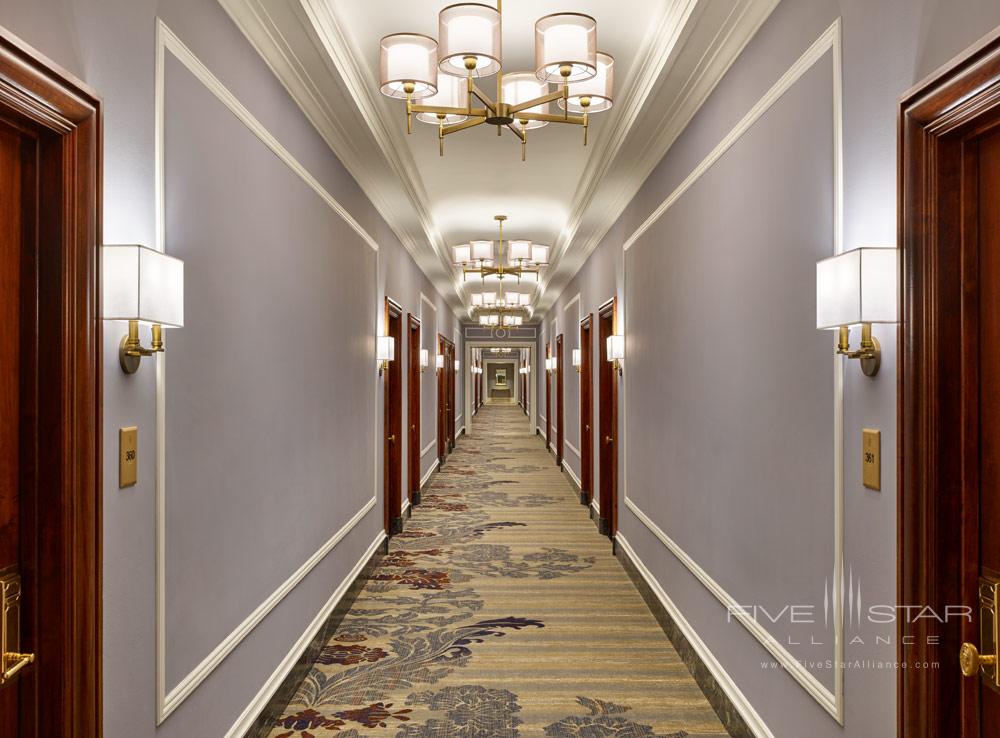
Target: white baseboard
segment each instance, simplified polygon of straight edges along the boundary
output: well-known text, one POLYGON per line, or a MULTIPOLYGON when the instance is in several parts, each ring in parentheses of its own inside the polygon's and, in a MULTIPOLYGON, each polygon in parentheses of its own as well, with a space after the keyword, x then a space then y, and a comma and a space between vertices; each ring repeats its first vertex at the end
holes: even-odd
POLYGON ((462 435, 466 430, 466 425, 462 425, 456 432, 456 438, 462 435))
POLYGON ((422 490, 430 478, 439 467, 440 465, 440 459, 435 459, 430 468, 422 478, 420 482, 419 488, 422 490))
POLYGON ((567 473, 575 483, 578 489, 582 491, 582 482, 573 471, 566 459, 563 459, 562 463, 562 467, 567 473))
POLYGON ((600 515, 600 508, 598 500, 596 496, 592 500, 591 504, 591 508, 592 508, 596 516, 599 517, 600 515))
POLYGON ((401 516, 405 517, 407 512, 411 506, 410 500, 407 497, 403 502, 401 509, 401 516))
POLYGON ((225 735, 225 738, 242 738, 273 697, 277 690, 296 664, 304 651, 314 639, 325 622, 386 537, 384 531, 379 531, 372 543, 337 588, 262 687, 225 735))
POLYGON ((731 677, 663 589, 632 548, 623 534, 619 531, 616 535, 617 543, 669 614, 698 657, 702 661, 755 736, 759 738, 774 738, 773 734, 731 677))

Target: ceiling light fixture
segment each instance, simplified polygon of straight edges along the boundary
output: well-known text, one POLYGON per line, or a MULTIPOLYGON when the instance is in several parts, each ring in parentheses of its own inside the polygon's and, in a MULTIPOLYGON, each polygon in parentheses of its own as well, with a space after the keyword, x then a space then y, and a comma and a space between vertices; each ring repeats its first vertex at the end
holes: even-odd
POLYGON ((499 136, 505 126, 521 141, 522 161, 526 159, 527 131, 553 123, 582 125, 587 146, 590 114, 609 110, 613 101, 613 57, 596 49, 597 23, 590 15, 571 12, 546 15, 535 22, 535 71, 503 74, 502 57, 502 0, 497 0, 497 8, 477 3, 460 3, 446 7, 439 13, 439 40, 415 33, 395 33, 380 39, 380 90, 384 95, 406 100, 407 132, 412 133, 412 118, 438 126, 439 152, 444 155, 444 136, 483 124, 495 125, 499 136), (497 75, 495 102, 475 85, 475 78, 497 75), (555 101, 564 112, 556 115, 550 112, 550 104, 555 101), (549 84, 558 85, 557 91, 549 92, 549 84), (473 107, 475 97, 483 107, 473 107))

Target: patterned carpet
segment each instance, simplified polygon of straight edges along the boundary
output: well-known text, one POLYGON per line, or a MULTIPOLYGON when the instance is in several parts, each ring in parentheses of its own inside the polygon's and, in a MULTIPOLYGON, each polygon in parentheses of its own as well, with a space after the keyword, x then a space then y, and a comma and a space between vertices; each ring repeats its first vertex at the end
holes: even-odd
POLYGON ((721 738, 728 734, 600 534, 539 438, 528 433, 528 421, 518 406, 486 405, 424 494, 423 500, 368 582, 269 736, 273 738, 336 736, 343 738, 507 738, 545 735, 552 738, 721 738))

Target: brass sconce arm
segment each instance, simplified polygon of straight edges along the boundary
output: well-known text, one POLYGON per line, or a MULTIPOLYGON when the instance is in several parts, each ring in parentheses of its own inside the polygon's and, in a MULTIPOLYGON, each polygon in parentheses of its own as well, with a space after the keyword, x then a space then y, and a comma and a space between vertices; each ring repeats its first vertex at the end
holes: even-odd
POLYGON ((142 358, 165 352, 165 348, 162 335, 162 326, 158 324, 152 324, 152 339, 149 349, 142 346, 139 337, 139 322, 135 320, 129 320, 128 332, 121 340, 119 351, 120 364, 123 371, 127 374, 134 374, 138 369, 142 358))
POLYGON ((875 376, 879 371, 881 359, 881 347, 877 339, 873 337, 871 323, 862 323, 860 345, 857 350, 850 350, 850 326, 840 326, 838 343, 836 353, 847 358, 859 360, 864 374, 870 377, 875 376))

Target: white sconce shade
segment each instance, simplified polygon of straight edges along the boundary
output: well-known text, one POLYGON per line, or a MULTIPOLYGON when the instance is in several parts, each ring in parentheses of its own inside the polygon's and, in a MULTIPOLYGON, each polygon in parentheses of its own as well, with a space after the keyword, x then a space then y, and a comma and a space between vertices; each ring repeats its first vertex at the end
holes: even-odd
POLYGON ((472 261, 471 254, 471 246, 467 244, 453 247, 454 256, 453 263, 458 264, 464 264, 472 261))
POLYGON ((445 356, 441 354, 436 354, 436 369, 443 369, 444 367, 445 356))
POLYGON ((852 250, 818 262, 816 267, 817 291, 817 329, 836 329, 842 326, 877 323, 898 323, 898 287, 899 253, 896 248, 873 248, 865 247, 852 250))
MULTIPOLYGON (((433 95, 422 100, 420 104, 429 106, 455 108, 468 108, 468 88, 465 80, 438 72, 437 77, 437 92, 433 95)), ((417 119, 425 123, 436 125, 442 124, 449 125, 457 124, 466 120, 467 116, 460 114, 447 114, 443 116, 443 120, 435 113, 422 112, 417 114, 417 119)))
POLYGON ((421 99, 434 95, 437 91, 437 76, 436 63, 438 47, 436 40, 421 34, 401 33, 382 37, 380 44, 380 89, 384 95, 394 98, 404 98, 421 99))
POLYGON ((481 261, 492 260, 493 256, 493 241, 476 240, 471 242, 472 253, 472 257, 474 260, 481 261))
POLYGON ((625 357, 625 337, 621 335, 612 335, 607 337, 606 349, 608 361, 622 361, 625 357))
POLYGON ((549 247, 541 245, 532 245, 531 254, 531 261, 535 264, 540 265, 544 265, 548 264, 549 254, 549 247))
POLYGON ((509 243, 509 257, 512 262, 522 261, 526 261, 530 259, 531 241, 525 240, 511 240, 509 243))
POLYGON ((394 338, 390 336, 379 336, 377 340, 377 360, 380 362, 390 361, 394 360, 394 338))
POLYGON ((535 24, 536 38, 536 77, 542 81, 556 83, 581 81, 596 76, 596 21, 592 17, 577 13, 557 13, 540 18, 535 24))
POLYGON ((575 114, 604 112, 613 106, 614 67, 615 61, 611 55, 601 52, 597 52, 597 74, 590 79, 571 84, 568 101, 558 100, 559 107, 575 114))
POLYGON ((475 3, 462 3, 444 8, 439 15, 439 37, 440 41, 439 66, 443 73, 459 77, 482 77, 494 75, 501 69, 501 35, 500 14, 495 8, 475 3))
POLYGON ((421 349, 419 352, 419 364, 421 368, 425 368, 429 366, 429 351, 426 349, 421 349))
POLYGON ((461 363, 459 360, 455 360, 454 363, 454 368, 456 372, 460 371, 461 363))
POLYGON ((572 366, 577 367, 581 366, 581 353, 580 349, 572 349, 572 366))
POLYGON ((473 293, 471 296, 471 302, 472 306, 477 307, 483 306, 483 293, 473 293))
MULTIPOLYGON (((520 73, 505 74, 502 81, 504 102, 513 106, 541 97, 549 93, 547 83, 540 81, 532 72, 518 72, 520 73)), ((544 114, 550 114, 550 103, 545 103, 527 109, 521 112, 544 114)), ((549 124, 545 121, 521 121, 520 125, 527 129, 537 129, 549 124)))
POLYGON ((109 245, 102 248, 103 288, 102 317, 107 320, 138 321, 166 327, 184 327, 184 264, 181 260, 142 245, 109 245))

